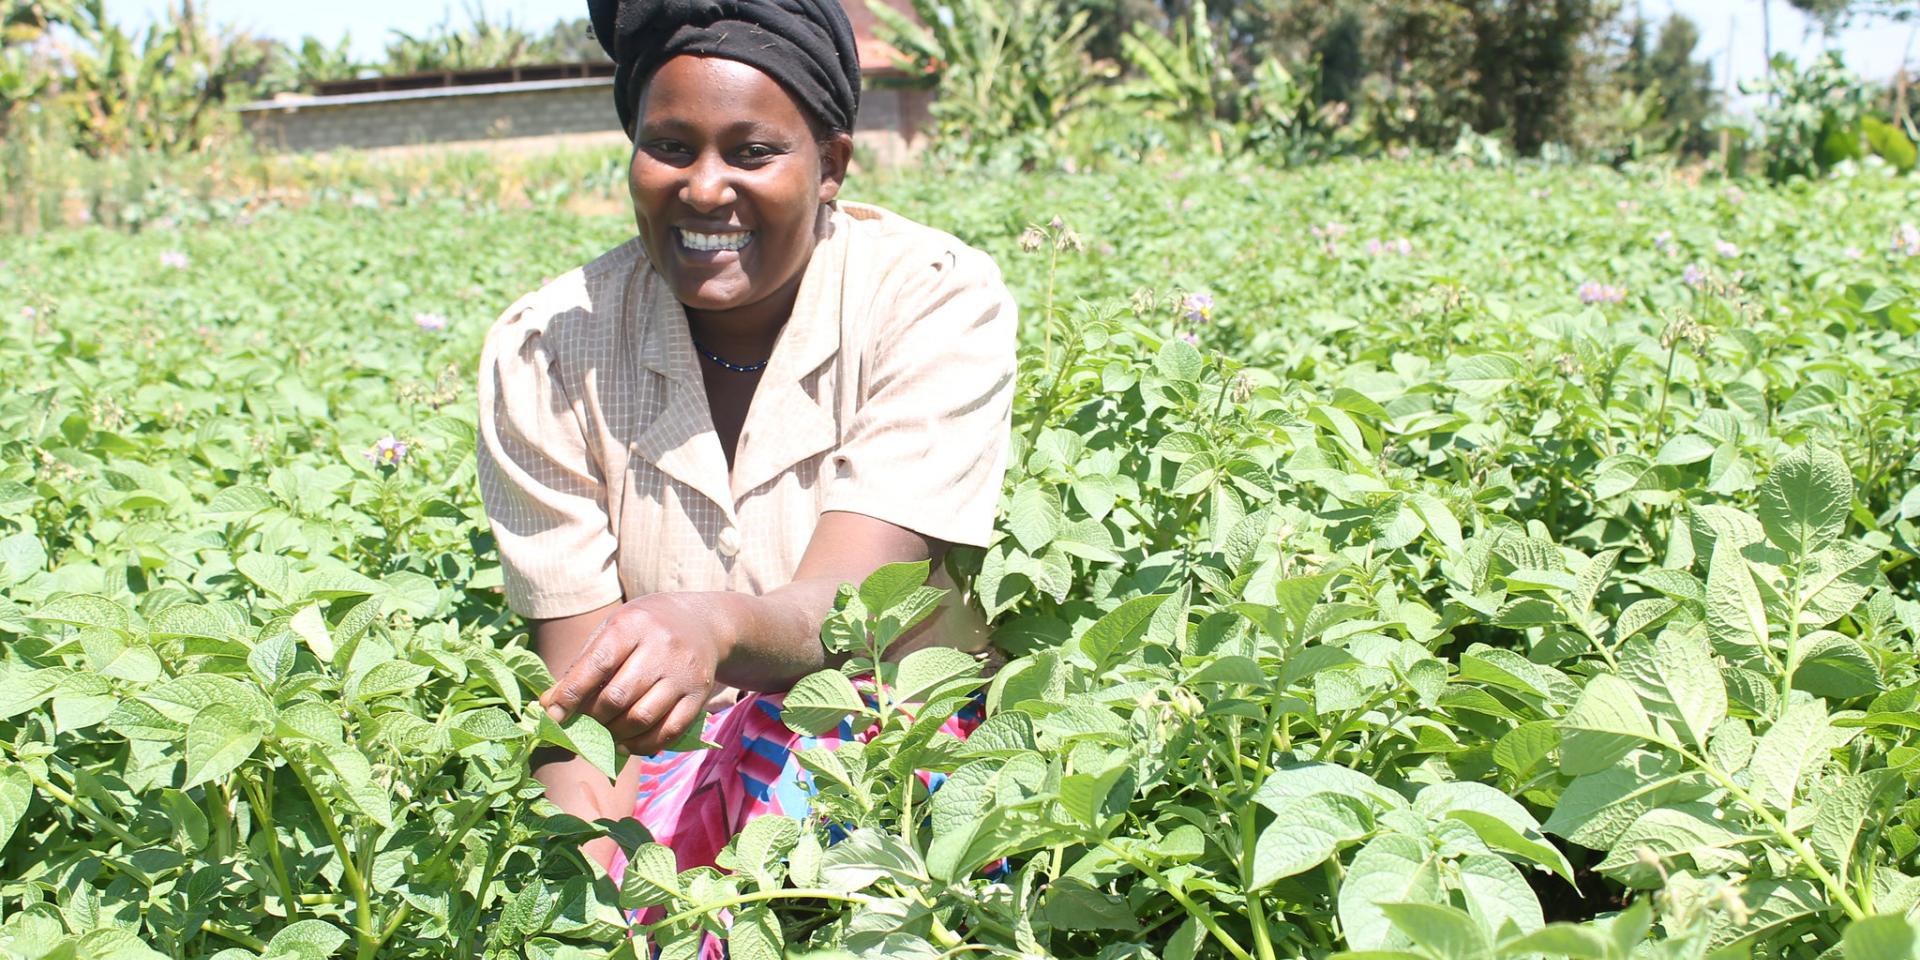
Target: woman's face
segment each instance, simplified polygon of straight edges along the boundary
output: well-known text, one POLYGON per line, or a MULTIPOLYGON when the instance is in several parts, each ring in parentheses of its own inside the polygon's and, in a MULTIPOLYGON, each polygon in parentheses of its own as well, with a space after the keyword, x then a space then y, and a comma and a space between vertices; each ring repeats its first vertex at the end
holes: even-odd
POLYGON ((841 139, 820 144, 801 108, 775 80, 754 67, 727 59, 679 56, 662 65, 645 86, 638 106, 629 182, 640 236, 651 261, 690 311, 711 315, 757 308, 784 312, 789 307, 815 243, 816 220, 821 205, 836 197, 849 153, 841 139))

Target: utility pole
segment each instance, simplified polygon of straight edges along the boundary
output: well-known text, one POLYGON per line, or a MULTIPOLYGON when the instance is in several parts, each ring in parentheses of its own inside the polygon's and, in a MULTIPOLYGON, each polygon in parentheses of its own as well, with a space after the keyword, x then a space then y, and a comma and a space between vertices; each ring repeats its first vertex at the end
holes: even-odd
MULTIPOLYGON (((1737 15, 1730 7, 1726 46, 1724 50, 1725 61, 1724 68, 1724 88, 1723 100, 1726 110, 1731 110, 1735 91, 1733 66, 1735 41, 1737 36, 1737 15)), ((1720 148, 1723 175, 1733 175, 1731 152, 1731 124, 1722 123, 1720 133, 1720 148)))
POLYGON ((1772 88, 1773 65, 1772 61, 1773 55, 1771 39, 1771 18, 1770 14, 1771 0, 1761 0, 1763 24, 1763 51, 1766 59, 1765 70, 1765 76, 1768 82, 1767 100, 1770 105, 1774 102, 1774 92, 1772 88))

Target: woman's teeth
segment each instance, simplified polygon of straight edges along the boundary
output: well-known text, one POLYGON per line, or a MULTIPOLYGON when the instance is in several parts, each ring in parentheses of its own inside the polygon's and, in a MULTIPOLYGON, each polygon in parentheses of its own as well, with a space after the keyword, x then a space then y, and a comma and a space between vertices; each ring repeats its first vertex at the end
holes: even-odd
POLYGON ((737 251, 745 247, 752 239, 752 231, 717 233, 700 233, 679 228, 678 232, 682 242, 688 249, 701 252, 724 251, 737 251))

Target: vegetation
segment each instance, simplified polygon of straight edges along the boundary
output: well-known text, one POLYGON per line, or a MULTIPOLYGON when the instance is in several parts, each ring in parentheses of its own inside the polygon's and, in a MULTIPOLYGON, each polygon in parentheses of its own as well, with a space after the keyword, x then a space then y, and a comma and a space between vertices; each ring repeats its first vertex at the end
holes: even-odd
MULTIPOLYGON (((832 956, 1283 957, 1912 957, 1920 892, 1915 567, 1920 492, 1913 187, 1883 168, 1776 191, 1641 171, 1419 160, 1330 163, 1291 172, 1192 164, 1101 175, 959 173, 861 182, 862 194, 984 246, 1004 265, 1026 311, 1013 461, 994 544, 959 555, 1011 661, 991 677, 942 650, 882 669, 871 705, 832 672, 795 689, 791 722, 815 728, 857 713, 882 728, 874 745, 806 756, 821 798, 814 818, 756 820, 717 870, 677 873, 639 831, 561 816, 526 778, 526 751, 556 741, 610 767, 612 744, 587 720, 555 729, 525 704, 549 679, 506 609, 473 477, 473 362, 484 327, 514 296, 629 236, 630 220, 370 184, 237 215, 0 239, 0 351, 17 386, 0 401, 0 951, 26 957, 599 956, 630 951, 621 908, 666 906, 647 935, 681 958, 702 930, 729 929, 735 957, 776 957, 782 943, 832 956), (610 830, 635 862, 618 890, 576 848, 610 830), (968 742, 934 735, 939 714, 978 691, 988 720, 968 742), (915 769, 946 775, 930 795, 915 769)), ((889 569, 847 593, 822 641, 861 654, 924 611, 923 570, 889 569)))

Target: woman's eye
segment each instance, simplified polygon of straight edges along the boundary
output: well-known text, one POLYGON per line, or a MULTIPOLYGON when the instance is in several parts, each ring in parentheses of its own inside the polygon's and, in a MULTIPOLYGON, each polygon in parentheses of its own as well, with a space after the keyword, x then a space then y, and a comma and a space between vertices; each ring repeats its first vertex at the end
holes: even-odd
POLYGON ((771 158, 778 153, 774 149, 764 144, 750 144, 740 149, 740 156, 745 159, 752 160, 763 160, 771 158))

